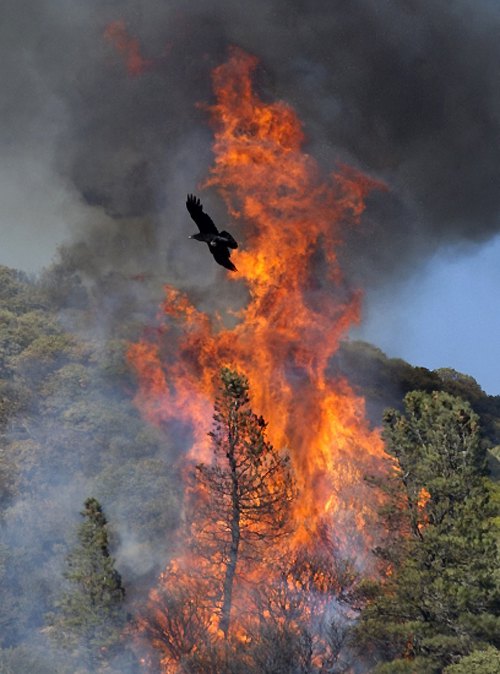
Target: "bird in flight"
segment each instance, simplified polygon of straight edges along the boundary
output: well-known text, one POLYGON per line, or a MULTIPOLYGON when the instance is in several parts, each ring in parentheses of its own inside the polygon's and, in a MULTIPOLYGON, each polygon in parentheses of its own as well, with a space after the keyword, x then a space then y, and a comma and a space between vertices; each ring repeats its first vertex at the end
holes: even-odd
POLYGON ((224 231, 219 232, 216 226, 208 214, 203 211, 203 207, 199 199, 190 193, 187 197, 186 206, 189 213, 199 229, 199 232, 189 236, 190 238, 206 242, 216 262, 222 266, 232 271, 238 271, 230 259, 230 249, 236 249, 238 245, 235 239, 228 232, 224 231))

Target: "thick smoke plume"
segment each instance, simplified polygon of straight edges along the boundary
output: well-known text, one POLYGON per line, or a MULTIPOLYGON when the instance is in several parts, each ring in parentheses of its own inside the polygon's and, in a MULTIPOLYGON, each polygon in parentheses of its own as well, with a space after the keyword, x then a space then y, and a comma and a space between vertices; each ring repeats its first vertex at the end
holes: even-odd
MULTIPOLYGON (((211 102, 211 69, 224 60, 232 43, 259 57, 262 96, 288 101, 302 118, 309 150, 328 172, 339 159, 385 181, 390 191, 373 196, 363 227, 353 232, 348 248, 348 267, 356 280, 374 283, 411 268, 419 257, 441 245, 481 241, 498 232, 499 91, 497 83, 499 13, 494 2, 416 0, 336 0, 335 2, 80 2, 74 0, 10 1, 2 25, 2 80, 6 82, 1 113, 2 149, 25 159, 44 137, 43 152, 53 169, 53 182, 47 177, 47 200, 61 176, 73 202, 74 238, 87 244, 79 249, 82 258, 91 258, 93 275, 110 270, 144 272, 144 265, 154 266, 156 273, 190 286, 212 271, 209 260, 195 254, 186 241, 185 193, 200 184, 210 162, 211 134, 201 102, 211 102)), ((216 195, 204 194, 207 205, 222 222, 227 216, 216 195)), ((74 264, 89 272, 89 259, 72 258, 74 264)))

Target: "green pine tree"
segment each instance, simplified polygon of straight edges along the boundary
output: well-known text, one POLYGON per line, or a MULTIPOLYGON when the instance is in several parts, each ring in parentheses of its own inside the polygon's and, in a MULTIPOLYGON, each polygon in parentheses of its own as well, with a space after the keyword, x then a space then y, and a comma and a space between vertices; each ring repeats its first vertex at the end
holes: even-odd
POLYGON ((461 659, 457 664, 451 665, 444 670, 444 674, 498 674, 500 671, 500 651, 494 647, 489 647, 484 650, 475 651, 461 659))
POLYGON ((393 462, 390 478, 384 483, 387 499, 385 514, 389 539, 378 552, 386 571, 385 581, 371 588, 372 595, 361 616, 358 637, 365 650, 370 647, 375 658, 389 661, 375 670, 381 673, 411 672, 415 674, 434 674, 476 649, 498 644, 500 632, 497 582, 495 577, 498 566, 497 548, 491 530, 491 510, 484 478, 484 454, 479 441, 478 418, 467 403, 446 393, 412 392, 405 397, 405 413, 387 410, 384 420, 386 446, 393 462))
POLYGON ((107 660, 118 644, 125 621, 123 606, 125 593, 119 573, 114 569, 114 560, 109 553, 108 545, 107 522, 100 505, 95 498, 89 498, 85 502, 82 514, 84 520, 78 529, 78 544, 67 558, 67 569, 63 575, 70 585, 56 605, 56 610, 48 618, 49 627, 48 632, 55 642, 69 650, 87 665, 90 671, 95 671, 99 663, 107 660))

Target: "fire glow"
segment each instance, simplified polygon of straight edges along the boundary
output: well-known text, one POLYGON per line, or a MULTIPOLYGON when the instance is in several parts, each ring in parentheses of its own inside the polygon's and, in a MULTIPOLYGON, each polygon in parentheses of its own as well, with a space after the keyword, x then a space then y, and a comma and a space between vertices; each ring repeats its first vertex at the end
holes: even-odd
POLYGON ((141 75, 154 66, 154 61, 144 58, 141 52, 139 41, 135 38, 130 36, 127 31, 125 21, 121 20, 117 20, 109 24, 104 31, 104 38, 112 44, 124 60, 129 76, 133 77, 141 75))
POLYGON ((130 347, 129 358, 138 376, 139 388, 136 401, 145 416, 158 425, 180 418, 192 427, 195 438, 191 456, 205 459, 217 371, 224 364, 242 371, 249 378, 253 408, 269 422, 269 438, 276 448, 290 448, 300 496, 296 505, 297 536, 313 536, 318 524, 326 514, 338 525, 354 516, 355 530, 363 531, 368 497, 362 480, 384 453, 378 432, 367 429, 363 402, 343 379, 332 381, 327 376, 328 363, 350 326, 359 320, 360 293, 339 301, 342 278, 335 254, 347 221, 357 220, 364 209, 364 198, 377 184, 347 167, 324 182, 313 159, 301 151, 303 132, 294 111, 282 102, 266 104, 253 92, 251 76, 258 60, 238 49, 233 49, 229 61, 214 71, 216 102, 210 109, 215 132, 215 161, 206 185, 219 189, 232 216, 248 223, 243 250, 234 255, 239 272, 249 286, 250 302, 240 313, 238 325, 231 329, 219 328, 215 319, 199 311, 174 287, 166 287, 162 310, 166 319, 157 341, 144 340, 130 347), (321 245, 330 284, 315 279, 314 260, 321 245), (168 341, 168 357, 161 356, 168 341))
POLYGON ((136 403, 145 417, 155 424, 167 426, 173 420, 184 422, 192 431, 193 440, 188 460, 210 462, 210 422, 220 366, 228 366, 245 374, 249 381, 253 409, 268 421, 268 439, 276 448, 289 450, 298 493, 293 505, 293 532, 287 545, 291 551, 317 548, 326 531, 336 550, 348 557, 370 549, 372 525, 376 516, 375 493, 365 483, 365 475, 379 471, 384 452, 379 432, 369 428, 364 416, 364 401, 354 393, 345 379, 328 376, 329 361, 351 325, 359 320, 360 294, 346 291, 335 254, 342 239, 342 228, 359 221, 367 193, 381 186, 346 166, 325 181, 315 161, 301 149, 304 139, 301 125, 293 110, 282 102, 265 103, 253 90, 252 75, 258 60, 234 47, 227 62, 214 70, 213 79, 216 102, 209 109, 215 134, 213 149, 215 158, 205 187, 217 188, 233 218, 245 223, 244 241, 234 257, 238 272, 231 280, 245 279, 249 293, 248 305, 238 313, 236 327, 226 328, 220 320, 200 311, 175 287, 166 287, 161 313, 161 325, 155 338, 149 337, 131 346, 127 355, 139 379, 136 403))

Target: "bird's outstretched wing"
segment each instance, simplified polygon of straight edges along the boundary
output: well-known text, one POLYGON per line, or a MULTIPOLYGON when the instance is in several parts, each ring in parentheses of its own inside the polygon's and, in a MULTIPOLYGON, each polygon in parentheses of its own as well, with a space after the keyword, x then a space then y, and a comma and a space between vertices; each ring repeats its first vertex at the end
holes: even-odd
POLYGON ((218 234, 217 228, 211 218, 204 211, 200 199, 190 194, 187 197, 186 206, 188 211, 202 234, 218 234))
POLYGON ((211 252, 216 262, 220 265, 232 271, 237 271, 237 269, 230 259, 230 253, 227 247, 223 245, 218 245, 214 247, 210 247, 211 252))

